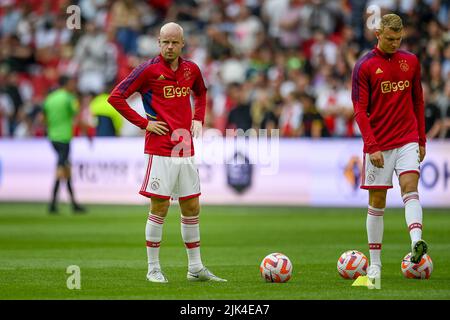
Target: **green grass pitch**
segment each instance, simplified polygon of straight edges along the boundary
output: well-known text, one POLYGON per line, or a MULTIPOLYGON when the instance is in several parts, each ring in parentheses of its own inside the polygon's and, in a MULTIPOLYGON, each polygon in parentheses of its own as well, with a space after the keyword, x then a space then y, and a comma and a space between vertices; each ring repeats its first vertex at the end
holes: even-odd
POLYGON ((364 287, 351 287, 352 281, 341 279, 336 270, 336 262, 341 253, 352 248, 368 254, 365 226, 366 209, 352 209, 271 207, 203 206, 200 218, 201 226, 202 260, 217 275, 228 279, 228 283, 191 283, 186 280, 187 259, 180 232, 178 207, 173 205, 165 222, 160 256, 162 267, 169 280, 169 284, 154 284, 146 281, 146 255, 144 231, 148 206, 90 205, 88 215, 72 216, 68 206, 62 206, 60 216, 49 216, 46 212, 46 205, 33 203, 26 204, 0 203, 0 299, 143 299, 168 300, 189 299, 250 300, 353 299, 450 299, 450 210, 424 208, 424 237, 430 245, 429 253, 434 263, 434 270, 430 280, 412 280, 403 278, 400 269, 401 258, 409 251, 409 238, 402 209, 386 209, 384 221, 385 231, 383 243, 383 272, 380 290, 369 290, 364 287), (293 276, 287 284, 264 283, 259 274, 259 265, 263 257, 272 252, 284 252, 293 262, 293 276), (69 290, 65 284, 69 275, 66 270, 69 265, 78 265, 81 271, 81 290, 69 290))

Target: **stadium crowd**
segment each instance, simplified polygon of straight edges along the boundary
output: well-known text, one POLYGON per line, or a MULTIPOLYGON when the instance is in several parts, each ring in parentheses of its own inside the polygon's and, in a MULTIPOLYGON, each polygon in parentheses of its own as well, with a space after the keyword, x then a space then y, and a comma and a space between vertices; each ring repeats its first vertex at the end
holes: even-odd
POLYGON ((157 34, 161 25, 168 21, 176 21, 182 25, 185 31, 184 57, 192 60, 200 66, 208 88, 208 108, 205 126, 218 129, 223 132, 228 128, 279 129, 282 137, 359 137, 359 131, 353 118, 353 108, 351 98, 351 73, 356 60, 375 45, 376 39, 373 31, 368 28, 376 4, 382 13, 394 12, 402 16, 405 26, 402 48, 416 53, 421 61, 426 110, 426 130, 429 139, 450 138, 450 0, 149 0, 0 0, 0 137, 38 137, 47 134, 41 107, 48 93, 56 88, 61 75, 76 77, 78 84, 78 97, 80 112, 75 130, 76 135, 119 136, 138 135, 140 130, 127 125, 106 101, 109 91, 136 66, 158 53, 157 34), (70 28, 68 22, 73 13, 67 13, 67 7, 77 5, 81 15, 80 28, 70 28))

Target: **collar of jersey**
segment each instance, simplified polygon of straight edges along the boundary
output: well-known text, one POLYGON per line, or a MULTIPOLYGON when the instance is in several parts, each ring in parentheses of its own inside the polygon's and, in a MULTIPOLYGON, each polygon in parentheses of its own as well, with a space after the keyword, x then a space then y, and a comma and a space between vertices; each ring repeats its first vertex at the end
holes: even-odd
POLYGON ((375 48, 374 49, 376 54, 377 54, 382 57, 386 59, 392 58, 395 53, 395 51, 393 54, 389 54, 382 51, 375 45, 375 48))
MULTIPOLYGON (((162 54, 159 54, 160 60, 161 62, 170 68, 170 64, 163 58, 162 54)), ((180 66, 184 61, 184 59, 180 56, 177 58, 179 59, 178 66, 180 66)))

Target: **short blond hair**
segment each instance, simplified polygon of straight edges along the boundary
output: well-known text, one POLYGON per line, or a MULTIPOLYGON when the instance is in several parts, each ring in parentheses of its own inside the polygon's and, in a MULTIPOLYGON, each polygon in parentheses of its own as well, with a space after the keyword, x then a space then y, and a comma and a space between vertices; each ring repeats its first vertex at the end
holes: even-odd
POLYGON ((381 34, 383 32, 385 28, 391 29, 395 32, 399 32, 403 30, 403 25, 402 20, 399 15, 393 14, 385 14, 381 19, 380 24, 378 30, 381 34))

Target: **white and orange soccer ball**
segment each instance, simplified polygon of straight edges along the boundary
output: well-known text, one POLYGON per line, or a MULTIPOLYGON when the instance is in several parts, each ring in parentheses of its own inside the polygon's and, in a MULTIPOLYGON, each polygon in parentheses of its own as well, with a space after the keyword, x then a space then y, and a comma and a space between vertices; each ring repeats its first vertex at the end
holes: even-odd
POLYGON ((350 250, 343 253, 339 258, 337 264, 337 269, 340 275, 341 276, 346 279, 355 279, 360 276, 364 276, 367 274, 368 260, 366 256, 363 253, 356 250, 350 250))
POLYGON ((290 259, 285 255, 281 253, 271 253, 265 257, 262 261, 260 265, 260 272, 261 276, 266 282, 270 282, 283 283, 288 281, 291 277, 293 268, 290 259))
POLYGON ((420 262, 416 263, 411 262, 410 257, 411 259, 411 253, 408 253, 403 259, 401 265, 401 270, 403 274, 406 278, 415 279, 429 279, 432 273, 433 269, 433 264, 432 260, 430 256, 426 254, 424 254, 420 262))

